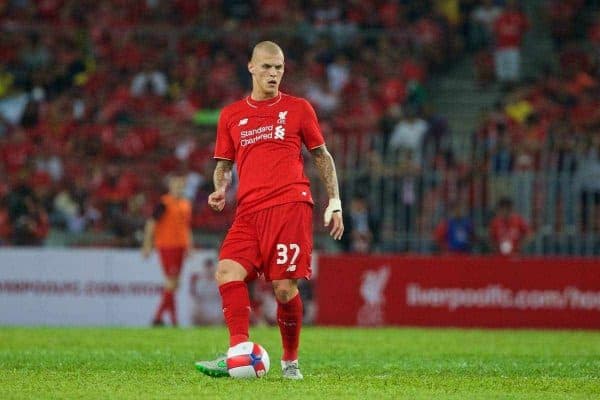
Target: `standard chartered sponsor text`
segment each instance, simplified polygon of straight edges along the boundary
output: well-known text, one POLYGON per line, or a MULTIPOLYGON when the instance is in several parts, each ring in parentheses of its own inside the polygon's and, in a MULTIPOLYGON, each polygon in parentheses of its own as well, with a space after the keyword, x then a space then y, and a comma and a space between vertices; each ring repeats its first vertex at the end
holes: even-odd
POLYGON ((267 126, 263 126, 256 128, 248 130, 242 130, 240 133, 240 145, 243 147, 254 143, 261 140, 269 139, 273 139, 273 135, 274 125, 269 125, 267 126))
POLYGON ((537 290, 529 289, 515 290, 498 285, 490 285, 479 288, 436 287, 424 288, 417 283, 408 283, 406 287, 406 305, 416 307, 423 307, 446 308, 451 311, 461 308, 504 308, 527 309, 563 309, 600 310, 600 291, 587 291, 571 286, 560 289, 537 290))

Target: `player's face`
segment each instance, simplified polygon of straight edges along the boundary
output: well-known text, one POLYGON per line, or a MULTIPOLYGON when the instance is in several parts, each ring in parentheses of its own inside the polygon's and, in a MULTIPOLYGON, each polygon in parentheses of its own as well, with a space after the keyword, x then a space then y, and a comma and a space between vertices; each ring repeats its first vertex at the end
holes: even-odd
POLYGON ((258 50, 248 65, 248 68, 253 78, 253 94, 259 94, 267 98, 276 96, 278 94, 279 88, 284 72, 284 58, 282 54, 274 54, 266 51, 258 50))
POLYGON ((183 195, 185 187, 186 187, 186 178, 184 177, 171 177, 169 183, 169 191, 170 191, 172 195, 180 197, 183 195))

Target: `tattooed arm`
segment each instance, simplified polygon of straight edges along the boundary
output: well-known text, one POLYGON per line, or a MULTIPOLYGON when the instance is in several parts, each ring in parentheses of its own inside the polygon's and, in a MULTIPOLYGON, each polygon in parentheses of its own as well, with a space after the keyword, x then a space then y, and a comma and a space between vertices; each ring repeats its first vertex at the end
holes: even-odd
POLYGON ((231 182, 231 173, 233 162, 229 160, 218 159, 213 176, 215 191, 208 196, 208 203, 211 208, 216 211, 222 211, 225 205, 226 191, 231 182))
POLYGON ((337 240, 341 239, 344 230, 341 205, 337 175, 333 158, 327 149, 325 144, 312 150, 311 151, 314 163, 319 172, 321 178, 325 185, 329 200, 329 204, 324 215, 324 225, 328 226, 333 222, 330 233, 333 238, 337 240))

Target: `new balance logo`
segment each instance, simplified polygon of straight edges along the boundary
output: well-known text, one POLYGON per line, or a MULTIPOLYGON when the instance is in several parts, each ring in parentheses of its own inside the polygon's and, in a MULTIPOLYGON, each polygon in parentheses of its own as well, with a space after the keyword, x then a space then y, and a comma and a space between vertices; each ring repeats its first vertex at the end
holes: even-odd
POLYGON ((282 124, 282 125, 286 123, 286 118, 288 111, 281 111, 283 112, 279 112, 279 115, 278 124, 282 124))
POLYGON ((292 272, 296 271, 296 265, 289 265, 286 270, 286 272, 292 272))
POLYGON ((283 140, 285 136, 285 128, 281 126, 276 126, 274 137, 276 139, 283 140))
MULTIPOLYGON (((227 308, 222 308, 222 312, 225 313, 230 309, 227 308)), ((251 307, 250 306, 246 306, 246 309, 249 311, 251 311, 251 307)))
POLYGON ((281 318, 278 318, 278 322, 285 326, 296 326, 297 324, 296 322, 292 321, 287 321, 281 318))
POLYGON ((244 118, 240 120, 238 126, 242 126, 247 124, 248 122, 248 118, 244 118))

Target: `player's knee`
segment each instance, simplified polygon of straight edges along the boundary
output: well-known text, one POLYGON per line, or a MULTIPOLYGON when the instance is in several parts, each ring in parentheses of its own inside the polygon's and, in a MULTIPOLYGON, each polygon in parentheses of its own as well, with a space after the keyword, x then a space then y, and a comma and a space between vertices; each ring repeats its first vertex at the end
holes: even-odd
POLYGON ((227 270, 222 269, 218 268, 215 273, 215 279, 218 285, 221 285, 230 281, 229 279, 228 281, 229 276, 227 270))
POLYGON ((237 281, 243 281, 247 274, 246 270, 238 263, 229 260, 225 260, 219 262, 217 269, 215 273, 215 279, 219 286, 230 282, 237 281))
POLYGON ((287 303, 296 296, 298 292, 297 283, 293 280, 281 280, 279 281, 273 281, 273 287, 275 296, 278 302, 283 303, 287 303))
POLYGON ((168 278, 165 283, 165 287, 167 290, 172 291, 176 290, 178 288, 179 282, 177 278, 168 278))

